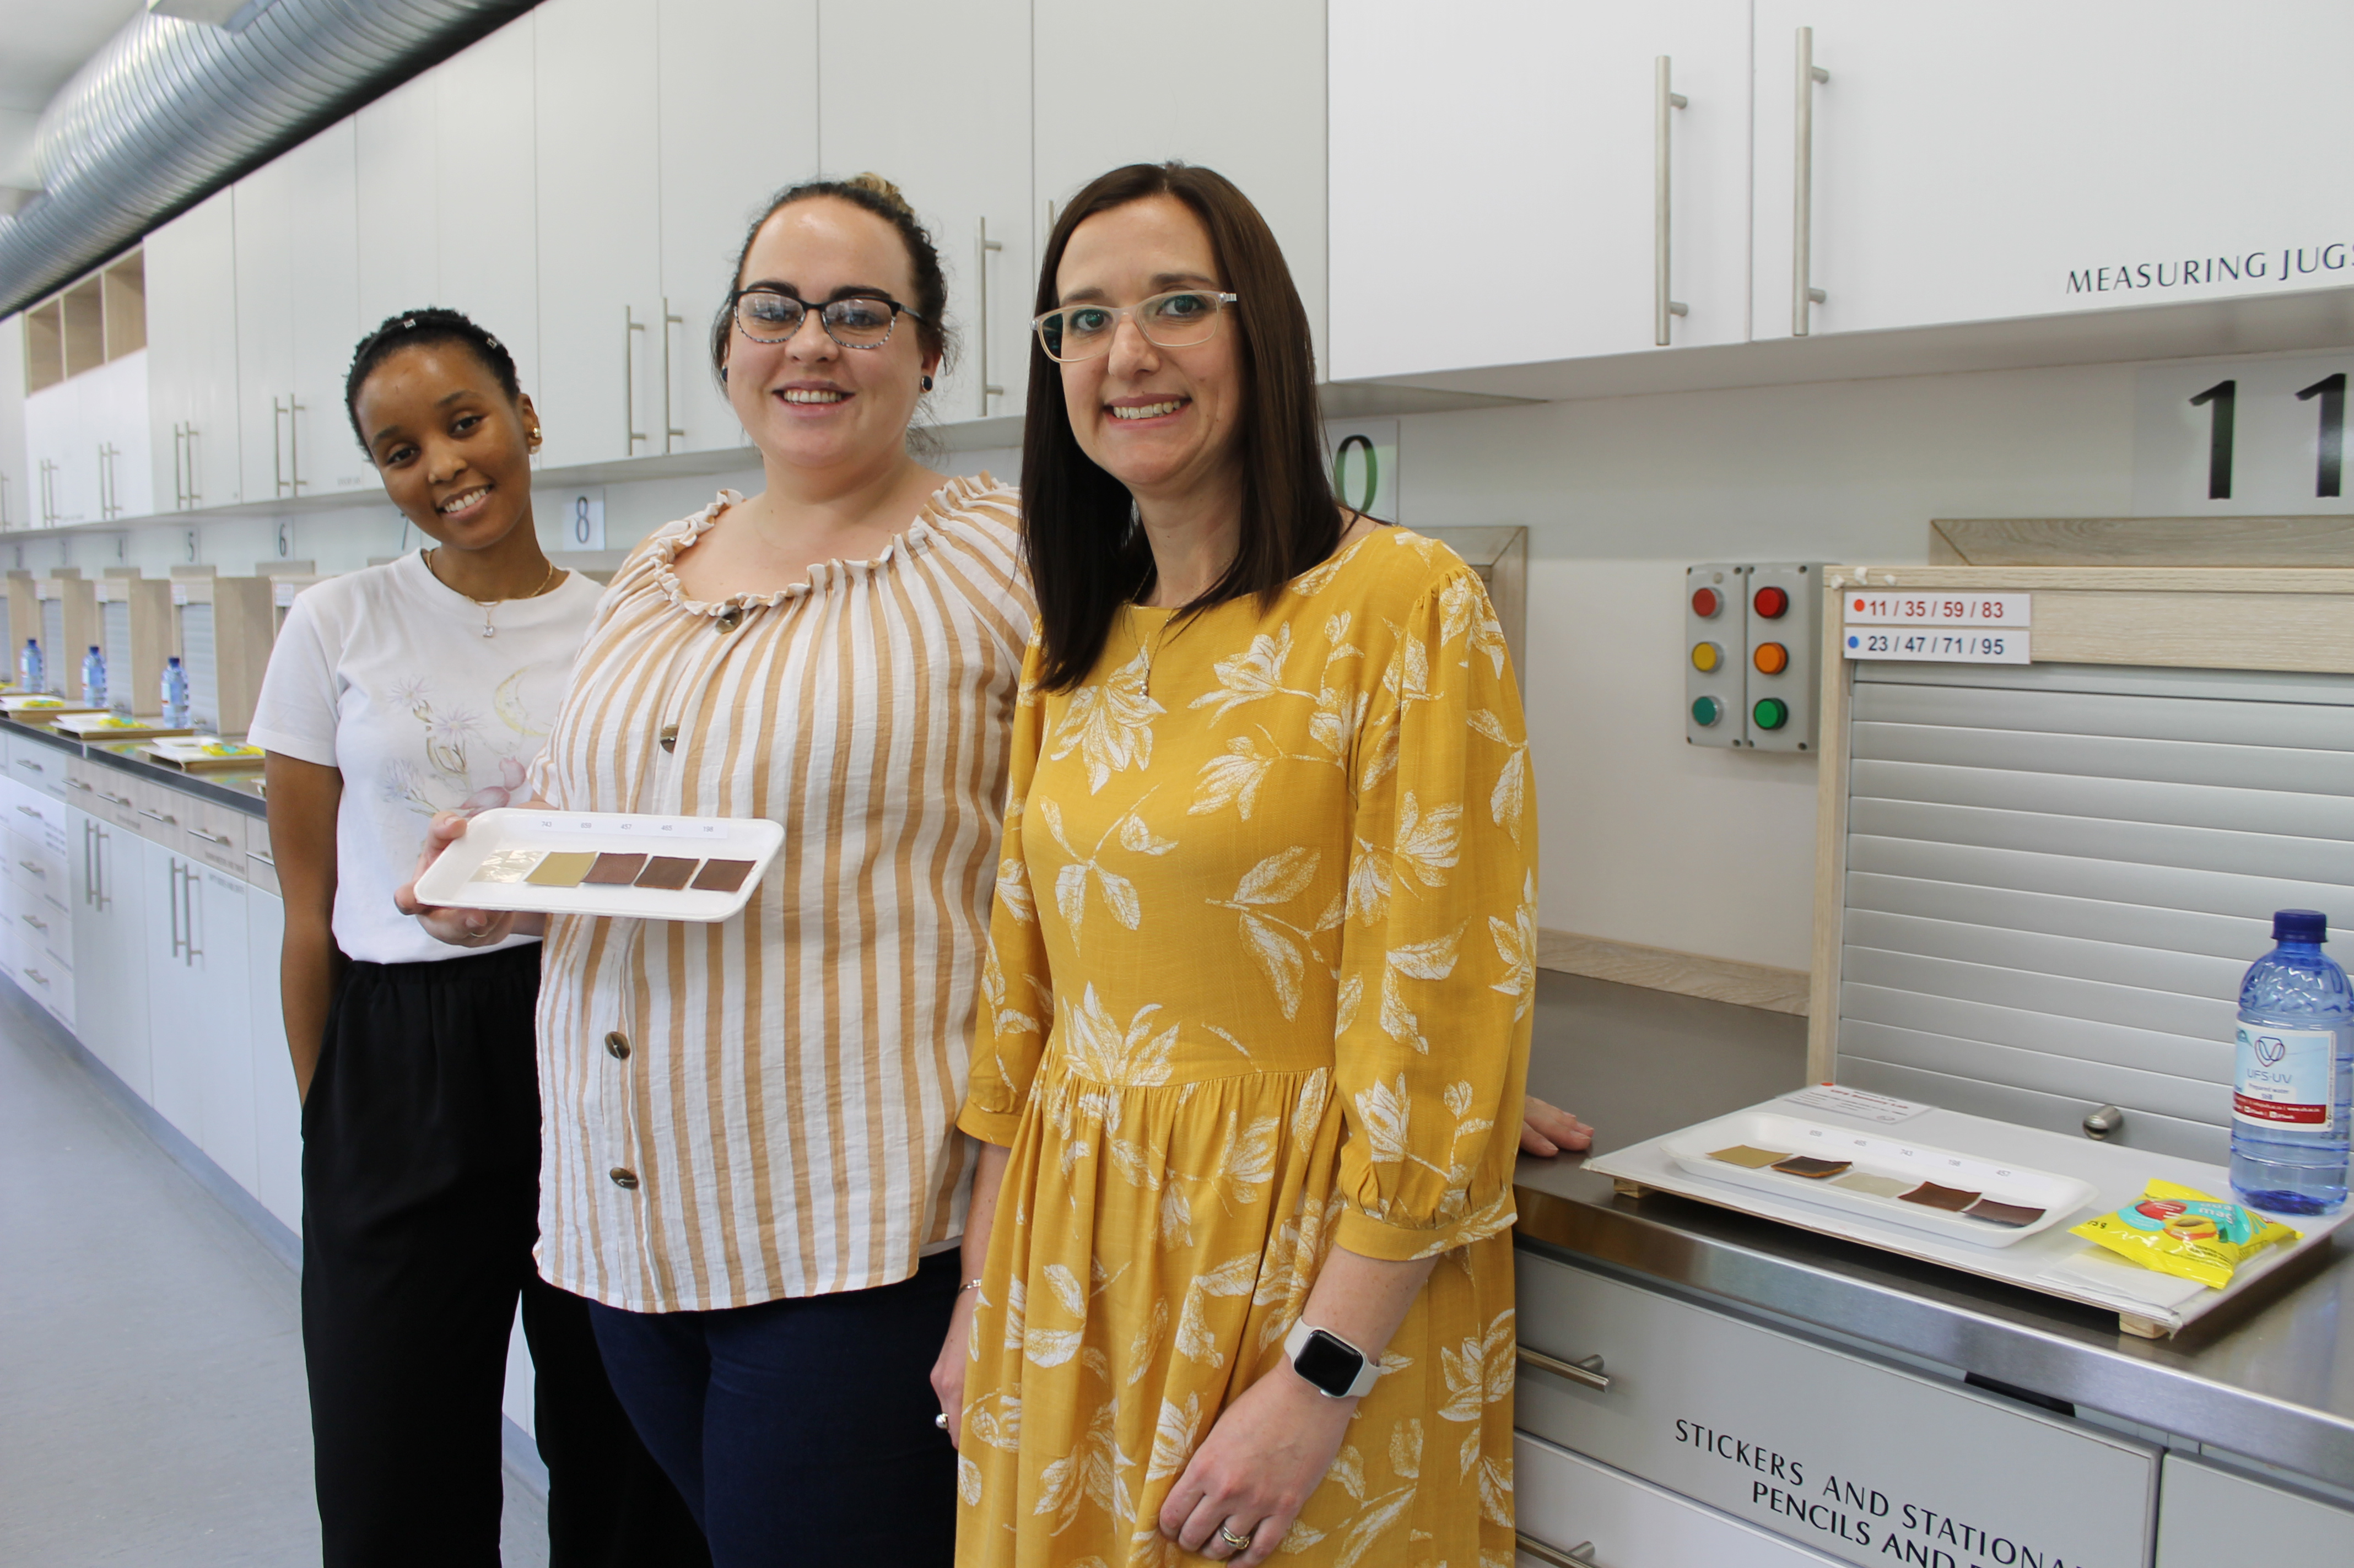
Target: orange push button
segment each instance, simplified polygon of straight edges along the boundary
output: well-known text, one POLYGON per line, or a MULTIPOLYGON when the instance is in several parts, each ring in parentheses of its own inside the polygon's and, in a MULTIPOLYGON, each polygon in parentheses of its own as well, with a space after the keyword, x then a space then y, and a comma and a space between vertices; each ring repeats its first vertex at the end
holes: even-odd
POLYGON ((1757 646, 1753 657, 1755 665, 1759 672, 1767 674, 1778 674, 1787 669, 1789 662, 1787 650, 1783 644, 1769 641, 1757 646))

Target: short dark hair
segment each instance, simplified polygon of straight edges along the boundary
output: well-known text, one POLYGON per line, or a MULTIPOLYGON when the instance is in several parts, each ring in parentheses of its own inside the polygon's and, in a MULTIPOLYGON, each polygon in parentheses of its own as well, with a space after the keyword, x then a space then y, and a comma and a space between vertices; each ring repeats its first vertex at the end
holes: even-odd
POLYGON ((496 337, 460 311, 427 306, 389 316, 357 344, 345 380, 346 415, 363 451, 374 457, 356 414, 356 397, 369 376, 394 354, 405 348, 453 343, 464 346, 489 370, 511 402, 522 395, 513 355, 496 337))
MULTIPOLYGON (((907 302, 921 319, 917 323, 920 341, 946 365, 953 342, 946 325, 947 286, 935 242, 895 183, 869 171, 846 181, 815 180, 801 182, 778 192, 748 228, 730 277, 729 294, 742 286, 743 270, 751 246, 769 219, 784 207, 809 199, 832 196, 891 223, 908 253, 916 298, 907 302)), ((724 297, 711 325, 710 350, 714 375, 724 384, 733 325, 733 301, 724 297)))
MULTIPOLYGON (((1240 535, 1235 556, 1220 577, 1181 613, 1192 614, 1249 595, 1270 603, 1285 584, 1330 557, 1343 531, 1324 461, 1310 322, 1278 245, 1260 212, 1231 182, 1212 170, 1174 162, 1118 168, 1090 182, 1062 212, 1044 249, 1036 303, 1040 314, 1060 305, 1055 273, 1076 226, 1098 213, 1162 194, 1182 202, 1207 229, 1222 286, 1237 296, 1230 329, 1236 334, 1245 408, 1236 438, 1242 471, 1240 535)), ((1154 568, 1148 544, 1130 524, 1132 501, 1124 485, 1087 457, 1076 441, 1064 397, 1059 367, 1033 334, 1022 473, 1024 556, 1037 596, 1043 661, 1039 682, 1047 691, 1067 691, 1086 677, 1100 655, 1119 607, 1150 590, 1154 568)))

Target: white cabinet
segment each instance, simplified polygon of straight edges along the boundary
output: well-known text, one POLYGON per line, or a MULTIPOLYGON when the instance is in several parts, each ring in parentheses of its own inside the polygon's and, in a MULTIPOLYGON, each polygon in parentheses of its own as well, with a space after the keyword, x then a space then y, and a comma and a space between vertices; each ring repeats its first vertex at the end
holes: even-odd
MULTIPOLYGON (((1042 202, 1063 203, 1093 178, 1123 164, 1179 159, 1213 168, 1234 183, 1265 215, 1284 253, 1305 305, 1322 364, 1326 311, 1326 26, 1323 5, 1265 4, 1263 0, 1203 0, 1178 12, 1149 0, 1034 0, 1032 28, 1034 186, 1042 202)), ((1428 121, 1457 111, 1417 94, 1394 106, 1400 120, 1428 121)), ((1413 22, 1418 36, 1461 26, 1454 14, 1435 17, 1426 9, 1413 22)), ((1412 192, 1395 198, 1409 207, 1427 193, 1412 192)), ((1499 56, 1519 48, 1511 39, 1497 39, 1499 56)), ((1409 280, 1417 290, 1439 281, 1426 277, 1409 280)))
POLYGON ((2354 283, 2354 191, 2342 175, 2342 61, 2354 41, 2354 9, 2317 5, 2235 7, 2225 24, 2194 0, 2154 0, 2124 11, 2002 0, 1959 7, 1889 5, 1872 0, 1756 0, 1755 336, 1789 336, 1793 327, 1797 27, 1811 26, 1813 61, 1829 79, 1812 87, 1811 283, 1827 296, 1811 313, 1816 335, 2335 287, 2354 283))
POLYGON ((663 380, 665 366, 693 370, 695 333, 668 318, 662 280, 657 9, 638 0, 548 0, 535 10, 539 374, 531 389, 546 432, 541 462, 558 466, 665 452, 676 443, 673 385, 663 380))
POLYGON ((28 478, 25 437, 24 319, 20 313, 0 321, 0 529, 17 529, 31 526, 34 516, 34 489, 28 478))
POLYGON ((1665 0, 1638 7, 1596 0, 1467 0, 1440 26, 1413 0, 1335 0, 1331 8, 1331 376, 1344 379, 1654 351, 1661 298, 1687 307, 1667 323, 1674 346, 1742 343, 1747 336, 1751 95, 1748 0, 1665 0), (1668 154, 1667 292, 1659 293, 1657 160, 1668 154), (1670 60, 1670 90, 1687 101, 1659 122, 1659 58, 1670 60))
POLYGON ((821 0, 819 69, 829 87, 868 79, 879 56, 926 84, 919 115, 894 92, 830 90, 821 95, 820 138, 828 177, 845 178, 871 169, 896 184, 934 237, 949 290, 949 323, 960 340, 960 355, 928 401, 928 414, 945 424, 1023 412, 1026 392, 1029 333, 1040 231, 1032 185, 1030 5, 1027 0, 975 0, 948 8, 919 0, 821 0))
POLYGON ((346 119, 248 175, 233 187, 241 462, 248 502, 300 501, 375 484, 375 474, 356 448, 343 405, 343 383, 358 332, 355 139, 353 122, 346 119))
POLYGON ((88 374, 59 382, 27 397, 25 408, 27 460, 32 474, 29 523, 36 527, 58 526, 97 521, 99 506, 97 469, 85 440, 84 396, 88 374))
POLYGON ((256 885, 246 892, 247 949, 255 1152, 253 1194, 280 1220, 299 1232, 302 1220, 300 1100, 287 1047, 279 980, 284 922, 283 900, 256 885))
POLYGON ((11 972, 26 991, 69 1030, 74 1029, 76 1006, 73 939, 70 810, 49 794, 10 779, 0 784, 0 948, 5 950, 11 972))
POLYGON ((85 1046, 143 1098, 154 1099, 147 989, 148 963, 142 863, 143 841, 108 819, 76 808, 71 813, 69 845, 77 852, 73 858, 73 944, 77 986, 76 1033, 85 1046))
POLYGON ((1518 1557, 1522 1563, 1556 1563, 1581 1547, 1591 1548, 1580 1557, 1598 1568, 1830 1568, 1835 1560, 1596 1462, 1522 1433, 1516 1436, 1513 1488, 1520 1536, 1561 1555, 1541 1559, 1524 1550, 1518 1557))
POLYGON ((357 249, 357 313, 359 332, 365 334, 396 313, 444 304, 440 287, 440 209, 436 113, 439 83, 431 71, 411 79, 360 109, 354 116, 357 249))
POLYGON ((239 503, 243 498, 239 429, 237 259, 233 191, 222 190, 149 234, 144 240, 152 512, 239 503))
POLYGON ((439 298, 429 302, 462 310, 501 340, 514 360, 524 390, 536 393, 540 383, 535 200, 534 15, 527 13, 440 64, 429 74, 433 84, 435 132, 434 188, 439 298))
POLYGON ((2260 1562, 2267 1568, 2343 1568, 2354 1545, 2354 1510, 2170 1452, 2164 1461, 2155 1568, 2206 1568, 2234 1562, 2260 1562))
MULTIPOLYGON (((732 270, 748 226, 776 191, 813 176, 819 164, 817 0, 658 0, 662 288, 680 323, 672 325, 669 405, 683 436, 673 438, 673 450, 703 450, 748 445, 712 373, 707 346, 711 327, 733 284, 732 270)), ((922 103, 937 84, 896 75, 906 40, 896 39, 854 80, 840 82, 838 90, 900 101, 910 117, 922 122, 922 103)))
POLYGON ((256 1096, 250 1022, 251 995, 246 884, 212 867, 143 840, 141 846, 146 938, 143 948, 149 977, 149 1027, 155 1108, 200 1147, 223 1171, 250 1191, 256 1187, 256 1096))
POLYGON ((62 525, 143 516, 153 511, 147 352, 141 350, 90 369, 32 395, 26 399, 25 422, 27 454, 36 473, 32 525, 62 525))

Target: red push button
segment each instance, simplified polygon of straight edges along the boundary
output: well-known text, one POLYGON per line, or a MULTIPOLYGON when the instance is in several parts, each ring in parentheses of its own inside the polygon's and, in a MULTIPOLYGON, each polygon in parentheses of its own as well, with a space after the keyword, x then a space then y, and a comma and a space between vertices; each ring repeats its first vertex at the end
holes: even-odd
POLYGON ((1717 615, 1723 607, 1723 599, 1714 588, 1703 588, 1692 593, 1691 602, 1694 614, 1702 619, 1712 619, 1717 615))
POLYGON ((1769 620, 1780 619, 1789 609, 1789 596, 1784 588, 1775 586, 1767 586, 1757 590, 1753 598, 1753 607, 1761 617, 1769 620))

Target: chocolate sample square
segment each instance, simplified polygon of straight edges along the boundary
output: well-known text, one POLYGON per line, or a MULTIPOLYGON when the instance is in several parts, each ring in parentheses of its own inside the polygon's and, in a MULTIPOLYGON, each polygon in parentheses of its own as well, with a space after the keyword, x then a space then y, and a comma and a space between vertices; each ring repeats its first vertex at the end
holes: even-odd
POLYGON ((739 888, 752 869, 754 863, 749 861, 713 859, 705 862, 702 869, 690 885, 694 889, 731 893, 739 888))
POLYGON ((1860 1171, 1851 1171, 1836 1179, 1833 1185, 1883 1198, 1897 1198, 1917 1184, 1910 1179, 1897 1179, 1860 1171))
POLYGON ((1773 1164, 1790 1157, 1785 1152, 1764 1150, 1745 1145, 1736 1145, 1726 1149, 1712 1151, 1708 1155, 1710 1159, 1756 1170, 1773 1164))
POLYGON ((525 880, 530 885, 565 888, 578 886, 596 863, 599 857, 594 852, 554 852, 546 854, 525 880))
POLYGON ((1849 1170, 1853 1162, 1845 1160, 1833 1160, 1804 1156, 1795 1156, 1774 1165, 1771 1169, 1812 1180, 1820 1180, 1849 1170))
POLYGON ((631 885, 635 882, 648 857, 642 853, 604 853, 599 855, 593 867, 583 880, 585 884, 605 885, 631 885))
POLYGON ((639 887, 664 890, 678 890, 685 888, 700 863, 697 859, 664 856, 654 856, 649 861, 634 885, 639 887))
POLYGON ((470 881, 489 884, 503 884, 521 882, 544 855, 545 851, 525 848, 512 848, 493 852, 471 876, 470 881))
POLYGON ((1989 1199, 1984 1199, 1964 1211, 1966 1216, 2007 1227, 2022 1227, 2032 1224, 2042 1218, 2047 1211, 2041 1208, 2008 1203, 1989 1199))
POLYGON ((1981 1194, 1977 1192, 1946 1187, 1932 1182, 1923 1182, 1915 1189, 1900 1194, 1901 1200, 1950 1212, 1960 1212, 1979 1201, 1981 1194))

